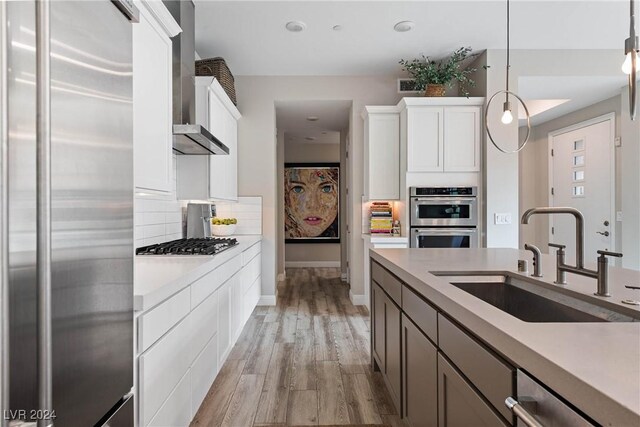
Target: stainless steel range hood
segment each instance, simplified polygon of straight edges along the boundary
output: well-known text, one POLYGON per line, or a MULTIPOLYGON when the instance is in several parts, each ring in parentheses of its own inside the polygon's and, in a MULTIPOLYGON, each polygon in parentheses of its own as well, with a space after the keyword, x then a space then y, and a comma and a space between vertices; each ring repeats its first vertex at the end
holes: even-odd
POLYGON ((173 56, 173 149, 177 154, 186 155, 222 155, 229 154, 229 148, 225 145, 202 125, 196 123, 194 78, 195 74, 195 8, 192 1, 167 0, 162 1, 183 31, 172 39, 173 56))

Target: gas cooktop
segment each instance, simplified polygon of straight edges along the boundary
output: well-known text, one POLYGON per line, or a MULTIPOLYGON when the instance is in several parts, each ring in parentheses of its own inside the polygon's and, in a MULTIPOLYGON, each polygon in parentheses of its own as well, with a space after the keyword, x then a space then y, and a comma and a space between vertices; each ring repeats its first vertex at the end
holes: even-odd
POLYGON ((136 249, 136 255, 215 255, 238 244, 236 238, 184 238, 162 243, 141 247, 136 249))

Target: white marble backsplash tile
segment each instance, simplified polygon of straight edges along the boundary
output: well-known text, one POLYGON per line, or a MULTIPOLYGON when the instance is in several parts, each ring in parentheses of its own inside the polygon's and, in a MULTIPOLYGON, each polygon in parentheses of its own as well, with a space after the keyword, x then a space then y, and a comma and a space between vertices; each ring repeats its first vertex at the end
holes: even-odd
POLYGON ((135 231, 134 239, 135 247, 139 247, 167 241, 182 238, 183 236, 183 214, 182 203, 176 199, 176 159, 174 154, 173 159, 174 170, 172 191, 170 195, 135 194, 134 205, 135 215, 134 219, 135 231))
POLYGON ((221 218, 236 218, 238 221, 236 231, 237 235, 262 235, 262 197, 245 197, 239 196, 237 202, 216 202, 216 215, 221 218))

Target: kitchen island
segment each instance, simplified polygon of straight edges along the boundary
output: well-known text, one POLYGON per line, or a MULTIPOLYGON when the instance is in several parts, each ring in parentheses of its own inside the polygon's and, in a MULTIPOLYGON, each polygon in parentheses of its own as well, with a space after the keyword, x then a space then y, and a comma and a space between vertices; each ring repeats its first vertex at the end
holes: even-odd
MULTIPOLYGON (((640 272, 610 266, 610 298, 592 296, 596 289, 596 280, 569 274, 565 286, 554 285, 555 258, 543 254, 542 278, 533 279, 526 274, 517 272, 517 260, 522 259, 530 260, 530 253, 513 249, 376 249, 371 251, 372 269, 372 361, 374 368, 381 369, 398 409, 411 421, 410 406, 416 411, 416 397, 409 386, 411 377, 429 378, 430 373, 421 368, 416 373, 408 372, 416 346, 410 351, 406 344, 407 337, 415 331, 424 342, 421 348, 433 352, 420 355, 422 365, 431 363, 429 354, 433 355, 433 375, 440 375, 436 382, 446 381, 446 372, 460 373, 480 396, 478 407, 497 420, 494 424, 512 425, 515 421, 504 404, 505 394, 515 393, 515 369, 524 371, 597 423, 610 426, 640 426, 640 322, 529 322, 521 320, 453 285, 443 276, 492 274, 508 276, 535 284, 543 289, 558 291, 558 295, 569 295, 623 314, 627 318, 640 319, 640 307, 621 304, 622 299, 640 299, 640 292, 624 288, 625 284, 640 284, 640 272), (482 362, 485 358, 488 364, 484 373, 482 362), (444 345, 451 350, 451 355, 445 354, 444 345), (390 331, 394 333, 398 327, 397 339, 390 331)), ((422 402, 433 392, 439 396, 438 409, 433 416, 439 418, 439 426, 455 424, 446 422, 446 396, 439 390, 422 390, 422 402)), ((417 412, 425 412, 426 401, 417 412)), ((586 263, 588 268, 593 268, 595 263, 586 263)))

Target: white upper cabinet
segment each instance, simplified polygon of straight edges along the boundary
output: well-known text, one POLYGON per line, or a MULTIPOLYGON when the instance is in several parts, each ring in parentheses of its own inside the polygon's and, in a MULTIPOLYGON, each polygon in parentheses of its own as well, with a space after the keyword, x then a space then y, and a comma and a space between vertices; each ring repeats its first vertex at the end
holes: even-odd
POLYGON ((480 170, 481 115, 484 98, 404 98, 399 105, 406 117, 407 172, 476 172, 480 170))
POLYGON ((196 114, 198 123, 205 127, 221 142, 229 148, 229 155, 189 156, 178 156, 177 169, 178 176, 177 183, 177 193, 179 199, 186 199, 209 200, 207 199, 237 201, 237 162, 238 158, 237 127, 237 122, 241 116, 239 112, 216 79, 212 77, 196 77, 196 114))
POLYGON ((180 32, 180 28, 161 2, 138 2, 137 5, 140 11, 139 22, 132 26, 133 50, 133 103, 134 179, 136 190, 147 192, 171 193, 173 179, 172 146, 172 43, 170 38, 180 32))
POLYGON ((480 151, 481 107, 477 106, 470 106, 468 107, 447 107, 444 111, 444 170, 455 172, 461 171, 468 172, 480 171, 480 151))
MULTIPOLYGON (((218 199, 237 201, 237 120, 233 113, 226 107, 220 99, 220 94, 213 90, 209 90, 210 108, 210 122, 211 130, 218 139, 229 148, 229 155, 215 156, 210 157, 210 173, 209 198, 218 199)), ((219 86, 218 81, 214 82, 219 86)))
POLYGON ((444 109, 441 107, 423 107, 412 107, 407 109, 407 140, 410 142, 407 147, 407 169, 411 172, 432 172, 443 171, 444 157, 444 140, 443 123, 444 109))
POLYGON ((365 107, 363 114, 365 125, 364 137, 365 141, 364 151, 365 155, 364 164, 364 192, 366 200, 396 200, 400 198, 400 115, 396 107, 365 107))

